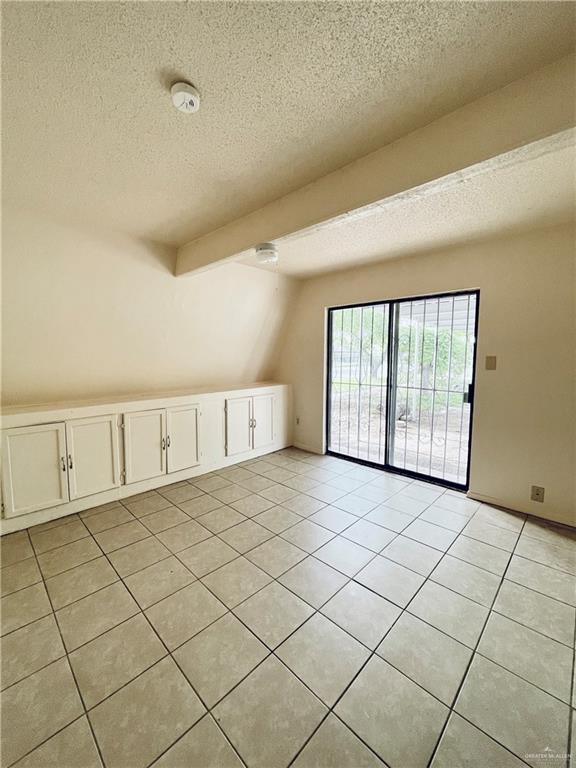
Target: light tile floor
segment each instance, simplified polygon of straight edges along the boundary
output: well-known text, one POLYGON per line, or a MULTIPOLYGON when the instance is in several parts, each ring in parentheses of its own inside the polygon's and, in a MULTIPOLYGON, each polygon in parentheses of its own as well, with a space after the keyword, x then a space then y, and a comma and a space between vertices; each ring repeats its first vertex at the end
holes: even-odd
POLYGON ((574 740, 574 646, 576 607, 576 533, 466 499, 462 494, 330 458, 289 450, 45 524, 2 538, 2 766, 24 768, 234 768, 368 768, 385 765, 391 768, 512 768, 516 766, 568 766, 569 742, 574 740))

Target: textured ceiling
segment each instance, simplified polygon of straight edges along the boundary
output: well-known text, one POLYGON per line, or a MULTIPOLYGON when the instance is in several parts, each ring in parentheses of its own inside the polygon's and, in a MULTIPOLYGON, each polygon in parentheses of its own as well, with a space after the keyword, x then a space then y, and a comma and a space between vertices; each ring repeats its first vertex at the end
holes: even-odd
MULTIPOLYGON (((404 199, 391 199, 359 216, 326 225, 311 232, 294 235, 278 243, 280 257, 277 266, 260 267, 299 277, 309 277, 316 274, 472 241, 566 222, 574 219, 576 199, 576 147, 568 146, 555 151, 465 178, 404 199)), ((257 267, 255 257, 251 254, 240 260, 257 267)))
POLYGON ((468 102, 568 53, 574 39, 574 4, 551 2, 191 2, 2 2, 3 192, 8 203, 41 210, 71 224, 95 226, 179 244, 228 222, 468 102), (180 115, 171 106, 168 90, 176 76, 190 80, 202 91, 202 110, 195 116, 180 115))

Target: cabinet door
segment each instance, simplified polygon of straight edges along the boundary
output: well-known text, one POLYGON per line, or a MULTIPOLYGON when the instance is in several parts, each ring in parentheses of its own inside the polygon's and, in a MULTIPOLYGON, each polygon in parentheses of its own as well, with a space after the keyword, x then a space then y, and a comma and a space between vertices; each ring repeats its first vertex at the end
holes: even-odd
POLYGON ((74 420, 66 422, 66 433, 68 452, 69 487, 71 499, 80 498, 111 489, 120 485, 119 448, 117 416, 106 416, 74 420))
POLYGON ((124 415, 125 457, 126 484, 159 476, 166 473, 166 413, 164 409, 129 413, 124 415))
POLYGON ((250 451, 252 448, 251 411, 251 404, 252 398, 247 397, 243 398, 234 398, 226 400, 226 456, 231 456, 250 451))
POLYGON ((254 449, 261 448, 274 443, 274 420, 275 398, 272 394, 254 396, 253 401, 253 445, 254 449))
POLYGON ((3 462, 3 484, 5 511, 5 517, 12 517, 52 507, 69 501, 67 474, 65 427, 63 423, 57 423, 4 430, 2 438, 3 462))
POLYGON ((167 468, 169 473, 193 467, 199 463, 198 426, 199 407, 195 405, 171 409, 167 410, 167 468))

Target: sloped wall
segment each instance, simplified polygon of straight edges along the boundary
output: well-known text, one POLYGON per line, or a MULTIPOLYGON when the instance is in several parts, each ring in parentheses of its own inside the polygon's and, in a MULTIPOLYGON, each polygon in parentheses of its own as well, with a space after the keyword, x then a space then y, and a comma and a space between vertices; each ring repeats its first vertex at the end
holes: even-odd
POLYGON ((576 525, 576 331, 575 232, 572 226, 560 226, 416 257, 409 257, 318 277, 304 282, 292 309, 276 365, 275 378, 293 384, 295 417, 301 422, 294 426, 294 442, 320 452, 323 448, 325 334, 325 308, 335 305, 467 289, 480 288, 480 307, 477 375, 471 465, 471 492, 491 503, 576 525), (529 501, 530 485, 546 487, 544 504, 529 501), (497 355, 496 371, 484 370, 485 355, 497 355))
POLYGON ((68 228, 25 212, 6 209, 3 216, 3 296, 2 321, 3 403, 28 404, 59 400, 135 393, 198 385, 231 385, 267 379, 270 375, 270 360, 293 289, 291 279, 234 263, 196 276, 173 277, 174 251, 165 247, 117 236, 104 236, 68 228))

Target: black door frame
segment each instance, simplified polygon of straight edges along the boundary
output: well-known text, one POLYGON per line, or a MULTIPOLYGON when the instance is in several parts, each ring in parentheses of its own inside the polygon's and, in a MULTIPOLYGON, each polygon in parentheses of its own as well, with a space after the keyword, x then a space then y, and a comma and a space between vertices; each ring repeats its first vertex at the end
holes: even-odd
POLYGON ((325 428, 326 454, 362 465, 442 486, 466 491, 469 487, 472 452, 472 443, 477 357, 477 348, 479 323, 480 289, 475 289, 455 291, 405 297, 401 298, 342 305, 327 308, 326 374, 325 411, 325 428), (393 357, 397 354, 397 345, 393 343, 398 327, 397 319, 393 322, 393 312, 397 318, 400 304, 422 300, 461 296, 476 296, 475 316, 475 329, 472 358, 472 382, 469 394, 470 412, 466 482, 463 484, 392 466, 389 461, 393 429, 388 417, 392 409, 392 400, 395 396, 395 389, 391 380, 391 375, 396 376, 396 368, 393 357), (334 312, 339 310, 378 306, 389 305, 388 328, 387 373, 385 417, 386 422, 385 445, 385 460, 383 464, 355 457, 329 450, 330 440, 331 404, 332 344, 332 317, 334 312))

